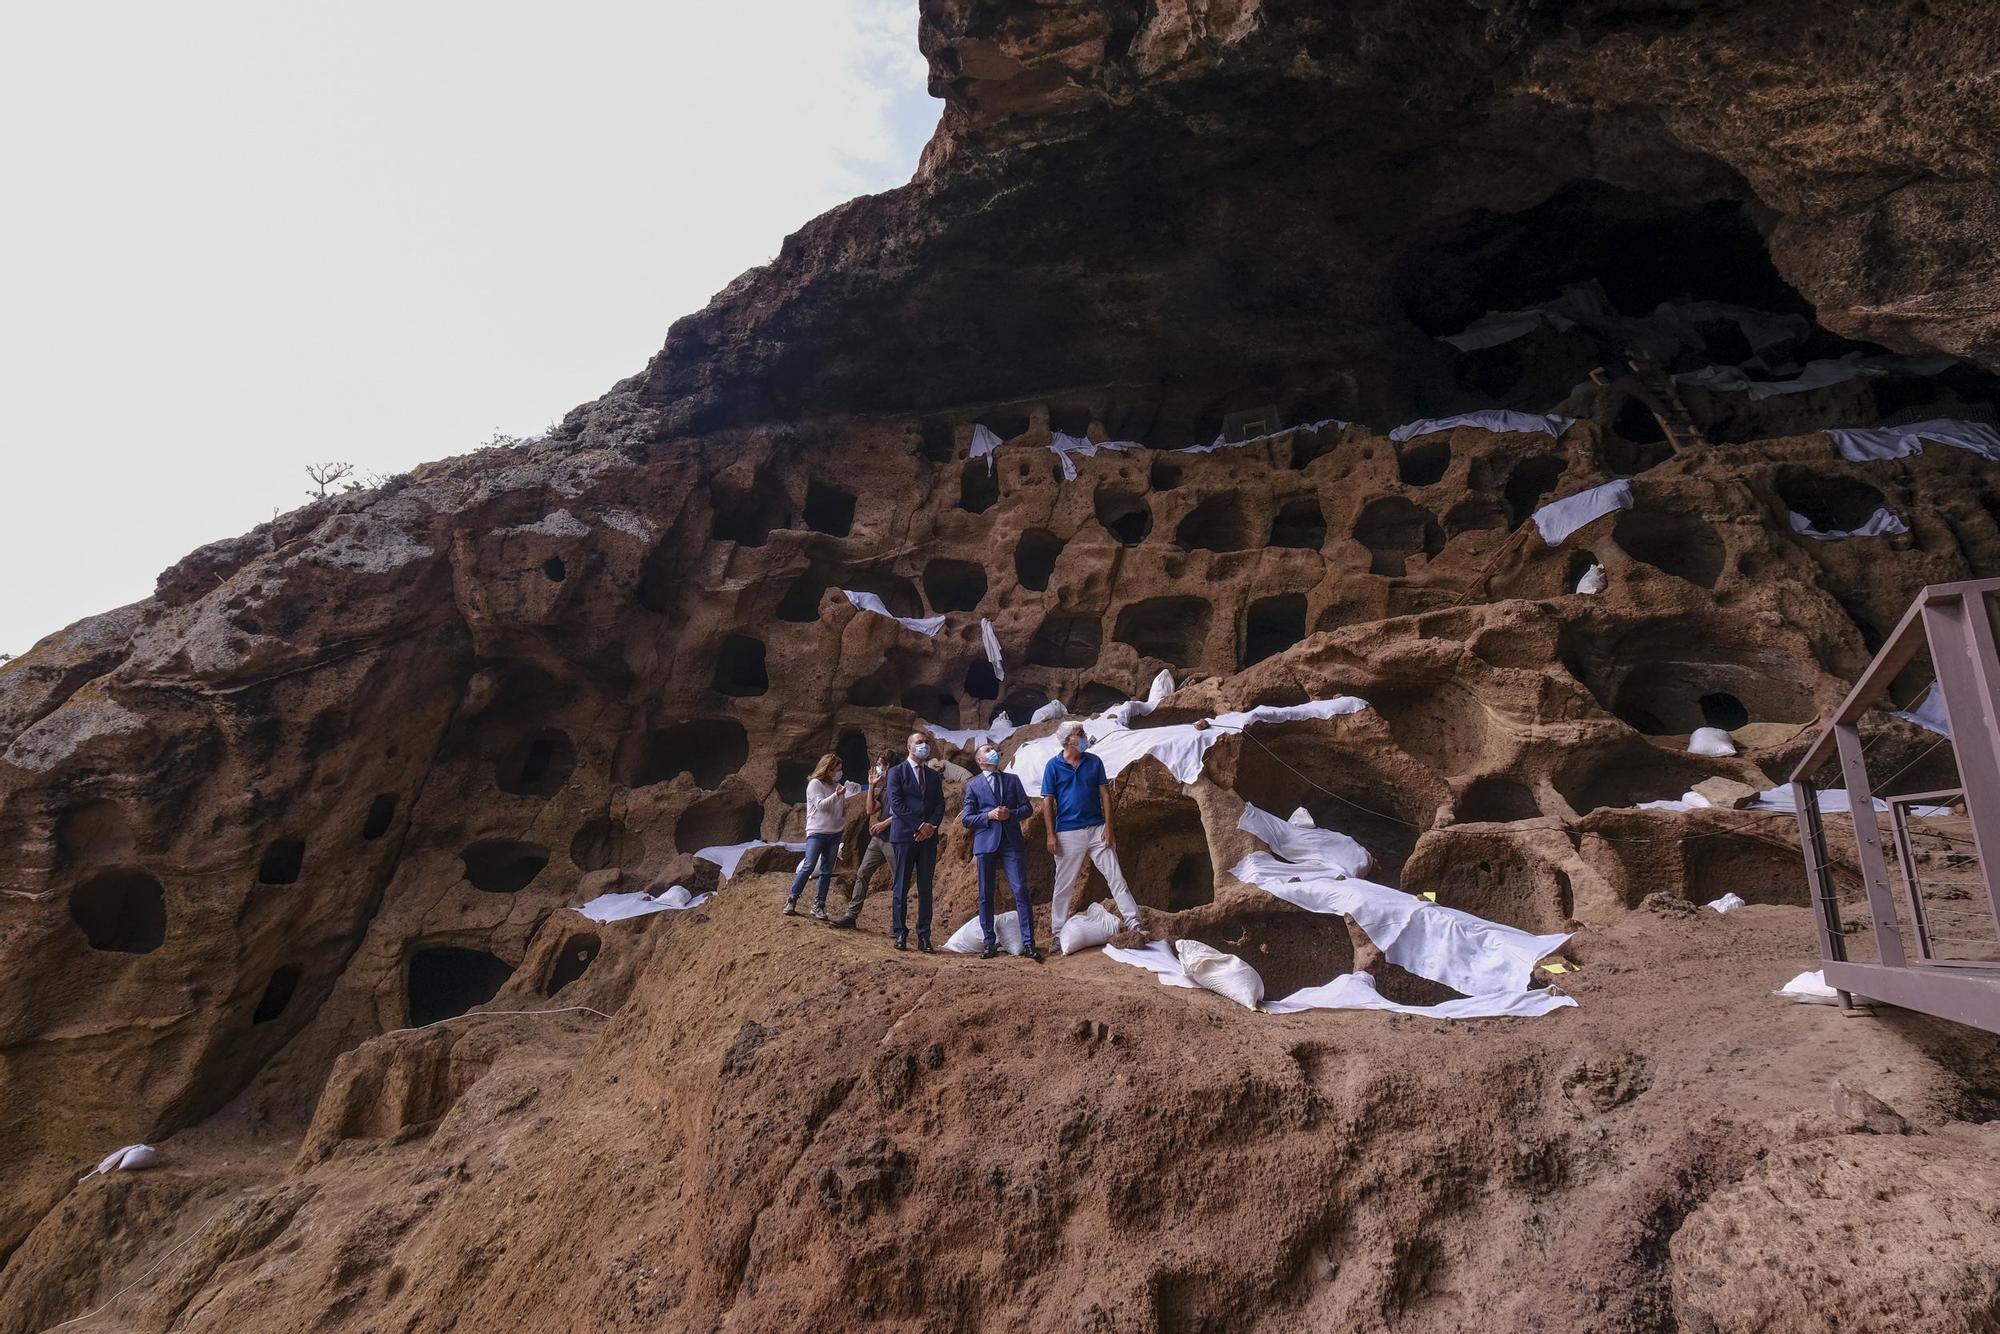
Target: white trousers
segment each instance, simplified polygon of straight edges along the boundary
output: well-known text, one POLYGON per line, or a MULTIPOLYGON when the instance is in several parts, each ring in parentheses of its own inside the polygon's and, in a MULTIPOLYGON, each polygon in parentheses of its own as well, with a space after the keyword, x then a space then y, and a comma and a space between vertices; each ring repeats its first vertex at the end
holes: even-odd
POLYGON ((1128 928, 1137 929, 1140 921, 1138 907, 1123 876, 1115 850, 1104 842, 1102 825, 1056 832, 1060 851, 1057 855, 1051 909, 1051 932, 1057 938, 1069 914, 1071 900, 1087 857, 1096 867, 1104 878, 1121 917, 1128 928))

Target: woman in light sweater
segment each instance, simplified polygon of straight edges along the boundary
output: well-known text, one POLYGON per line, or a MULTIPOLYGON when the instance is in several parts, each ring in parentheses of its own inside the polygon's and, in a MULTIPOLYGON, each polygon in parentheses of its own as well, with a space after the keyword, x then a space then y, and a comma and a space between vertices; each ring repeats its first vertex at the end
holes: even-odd
POLYGON ((825 906, 840 839, 846 820, 846 796, 840 759, 835 754, 825 754, 812 771, 806 789, 806 853, 788 893, 784 915, 796 915, 798 900, 808 879, 817 867, 819 877, 816 899, 810 915, 821 921, 829 920, 825 906))

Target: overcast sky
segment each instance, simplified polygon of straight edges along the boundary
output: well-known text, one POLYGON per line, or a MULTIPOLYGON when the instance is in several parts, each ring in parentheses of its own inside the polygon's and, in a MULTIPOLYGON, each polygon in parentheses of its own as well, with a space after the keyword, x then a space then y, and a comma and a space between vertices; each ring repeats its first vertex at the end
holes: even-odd
POLYGON ((236 534, 305 499, 307 463, 341 459, 383 475, 475 447, 494 433, 531 434, 643 366, 671 324, 747 268, 773 258, 784 235, 839 201, 906 182, 938 114, 916 46, 916 0, 609 0, 272 4, 267 0, 8 5, 0 32, 0 554, 0 651, 20 652, 73 619, 147 596, 159 571, 199 544, 236 534))

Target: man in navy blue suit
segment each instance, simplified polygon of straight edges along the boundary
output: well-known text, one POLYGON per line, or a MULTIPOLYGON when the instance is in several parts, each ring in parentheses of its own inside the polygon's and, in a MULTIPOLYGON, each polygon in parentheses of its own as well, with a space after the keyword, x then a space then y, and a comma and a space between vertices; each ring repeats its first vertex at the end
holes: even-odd
POLYGON ((993 959, 999 951, 994 925, 993 884, 996 861, 1005 869, 1011 887, 1024 946, 1023 956, 1039 962, 1043 956, 1034 945, 1033 914, 1026 877, 1025 842, 1020 825, 1033 811, 1021 780, 1000 769, 1001 751, 992 743, 981 743, 977 756, 981 774, 966 784, 961 823, 973 831, 979 890, 979 919, 984 939, 983 958, 993 959))
POLYGON ((944 813, 942 775, 927 766, 933 749, 923 733, 911 733, 907 745, 908 759, 893 766, 887 780, 887 803, 892 823, 888 838, 895 856, 892 889, 892 930, 895 947, 900 951, 907 948, 906 909, 907 892, 913 871, 918 887, 918 951, 932 954, 931 933, 933 886, 938 844, 937 835, 944 813))

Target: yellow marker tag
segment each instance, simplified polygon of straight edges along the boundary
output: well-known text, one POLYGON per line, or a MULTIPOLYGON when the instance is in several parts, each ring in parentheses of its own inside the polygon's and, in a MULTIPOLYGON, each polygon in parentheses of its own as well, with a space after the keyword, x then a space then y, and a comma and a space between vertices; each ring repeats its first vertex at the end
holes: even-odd
POLYGON ((1540 965, 1543 970, 1552 974, 1562 974, 1572 971, 1569 965, 1559 961, 1552 961, 1540 965))
POLYGON ((1435 903, 1437 900, 1437 896, 1436 892, 1423 892, 1420 897, 1428 901, 1435 903))

